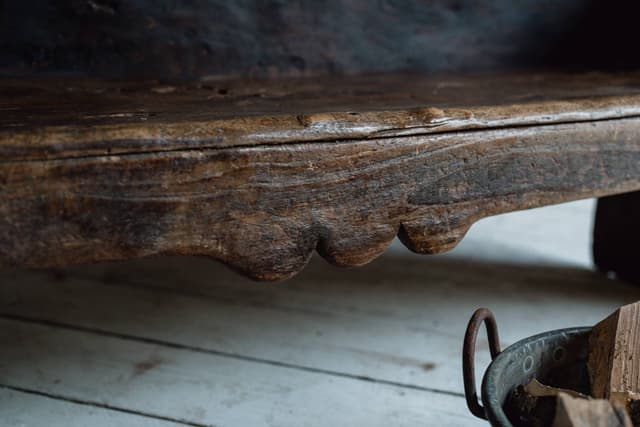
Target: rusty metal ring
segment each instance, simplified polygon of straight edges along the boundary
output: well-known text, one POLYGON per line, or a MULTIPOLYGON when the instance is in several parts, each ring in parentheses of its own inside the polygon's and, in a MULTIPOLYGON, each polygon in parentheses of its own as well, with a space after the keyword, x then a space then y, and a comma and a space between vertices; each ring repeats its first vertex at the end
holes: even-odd
POLYGON ((482 323, 485 322, 488 340, 492 361, 500 352, 500 346, 497 325, 494 317, 490 310, 483 308, 479 308, 472 316, 468 324, 464 339, 462 358, 465 396, 468 407, 472 414, 483 419, 487 419, 484 407, 479 402, 476 386, 475 377, 475 351, 477 336, 479 330, 482 323))

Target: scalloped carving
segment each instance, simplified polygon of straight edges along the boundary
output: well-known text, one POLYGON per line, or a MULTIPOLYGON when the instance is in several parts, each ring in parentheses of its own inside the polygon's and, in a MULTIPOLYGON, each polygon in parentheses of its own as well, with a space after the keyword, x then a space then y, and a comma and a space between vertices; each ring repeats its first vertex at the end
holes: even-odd
POLYGON ((640 189, 640 137, 640 119, 626 119, 325 143, 293 143, 274 146, 232 147, 49 160, 7 161, 0 163, 0 261, 3 265, 40 267, 166 254, 204 255, 215 258, 254 278, 264 280, 284 279, 302 270, 315 248, 328 261, 341 266, 363 265, 382 253, 397 233, 410 250, 432 254, 453 248, 476 219, 499 213, 577 199, 640 189))

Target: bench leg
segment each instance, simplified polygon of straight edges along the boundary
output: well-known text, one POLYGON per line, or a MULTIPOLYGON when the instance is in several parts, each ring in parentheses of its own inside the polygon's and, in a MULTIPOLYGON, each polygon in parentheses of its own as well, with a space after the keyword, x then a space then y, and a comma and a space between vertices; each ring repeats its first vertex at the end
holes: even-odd
POLYGON ((613 272, 622 280, 640 284, 640 257, 638 251, 640 239, 640 192, 635 192, 600 198, 598 201, 595 220, 593 242, 593 254, 596 267, 601 271, 606 273, 613 272))

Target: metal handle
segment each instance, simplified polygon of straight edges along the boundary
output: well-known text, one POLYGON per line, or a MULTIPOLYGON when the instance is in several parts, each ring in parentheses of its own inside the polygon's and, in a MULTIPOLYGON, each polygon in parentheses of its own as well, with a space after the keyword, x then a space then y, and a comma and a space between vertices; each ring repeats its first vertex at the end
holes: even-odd
POLYGON ((475 377, 475 350, 478 331, 482 323, 485 322, 492 361, 500 352, 500 346, 497 325, 494 317, 490 310, 483 308, 479 308, 472 316, 468 324, 464 339, 462 363, 463 363, 463 373, 465 396, 468 407, 472 414, 483 419, 487 419, 484 407, 479 402, 476 386, 475 377))

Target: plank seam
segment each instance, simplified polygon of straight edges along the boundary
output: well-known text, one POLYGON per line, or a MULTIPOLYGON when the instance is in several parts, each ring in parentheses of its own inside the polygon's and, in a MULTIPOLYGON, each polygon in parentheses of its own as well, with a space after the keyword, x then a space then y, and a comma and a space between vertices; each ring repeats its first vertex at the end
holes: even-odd
POLYGON ((463 393, 421 386, 389 380, 379 379, 364 375, 359 375, 326 369, 288 363, 280 361, 210 349, 133 335, 120 333, 97 328, 74 325, 68 323, 35 318, 7 313, 0 313, 0 318, 12 321, 36 324, 52 328, 56 328, 91 334, 128 341, 160 346, 174 349, 199 353, 271 366, 275 366, 298 371, 349 379, 387 386, 407 389, 429 393, 441 394, 455 397, 464 398, 463 393))
POLYGON ((13 385, 0 383, 0 388, 26 394, 34 395, 59 401, 63 401, 80 405, 100 408, 108 410, 152 419, 165 421, 192 427, 214 427, 210 424, 202 424, 166 416, 153 414, 131 409, 111 405, 99 402, 71 397, 22 387, 13 385))

